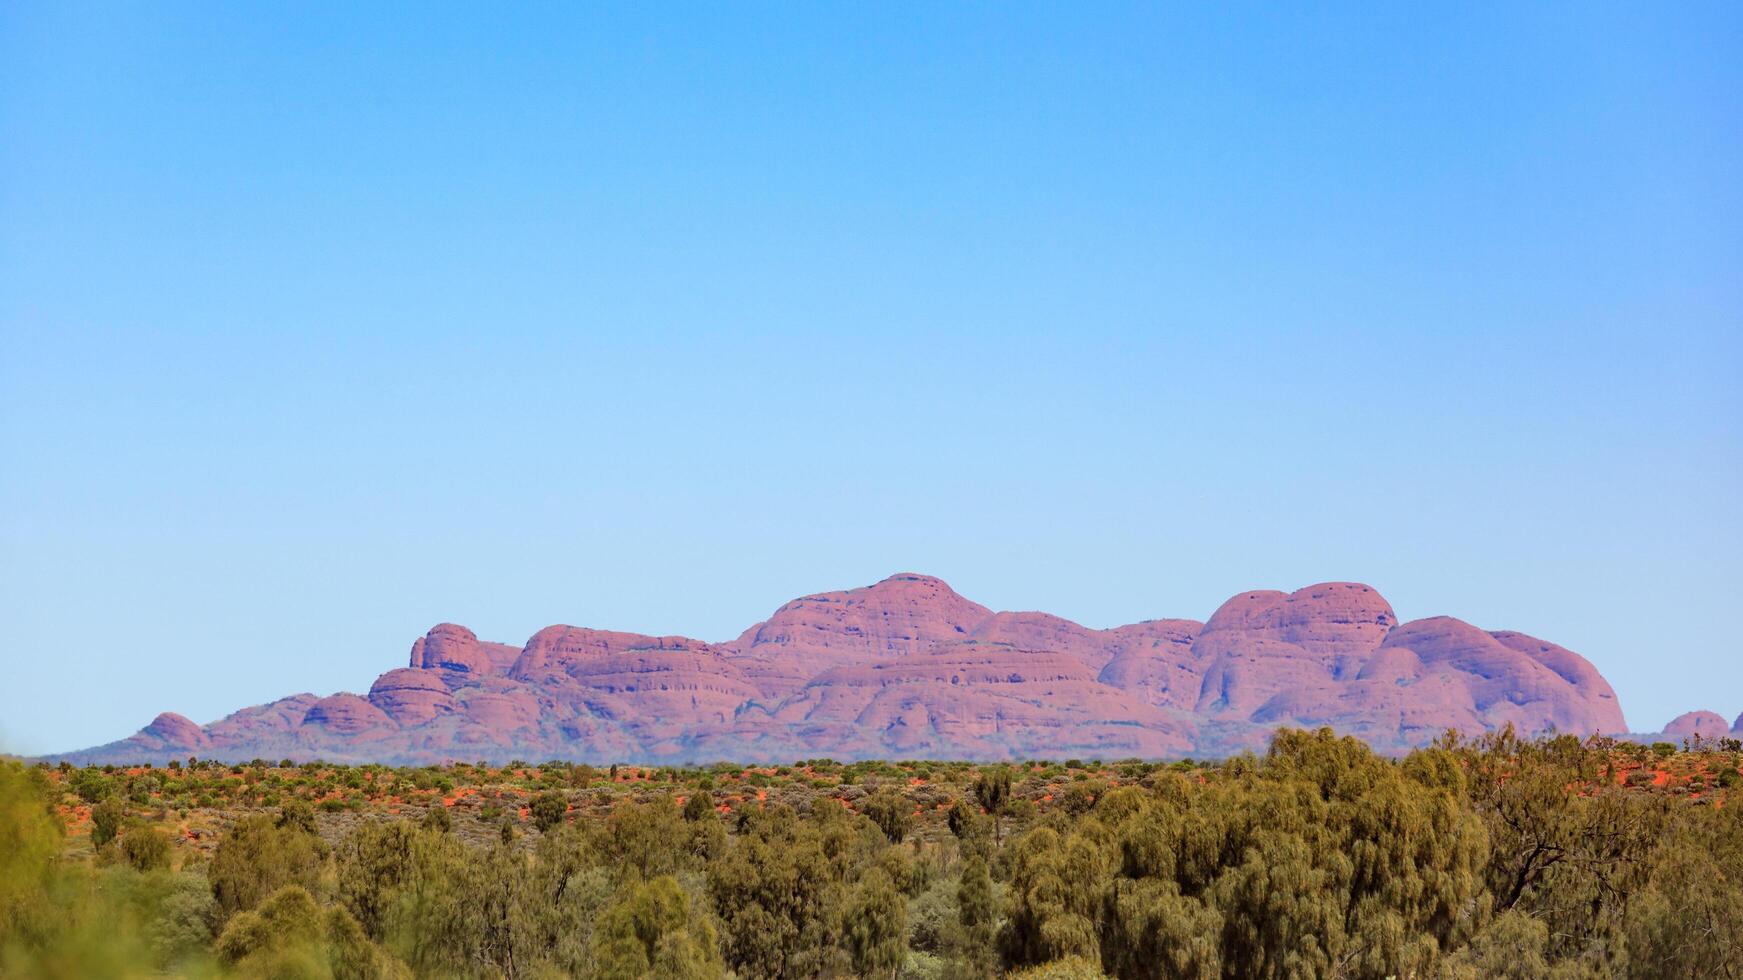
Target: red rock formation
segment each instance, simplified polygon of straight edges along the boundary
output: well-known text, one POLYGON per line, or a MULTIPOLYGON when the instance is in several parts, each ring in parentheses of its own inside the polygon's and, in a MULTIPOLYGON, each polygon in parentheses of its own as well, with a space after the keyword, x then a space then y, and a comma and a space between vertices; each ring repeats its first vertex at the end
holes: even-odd
POLYGON ((1736 734, 1743 734, 1743 714, 1740 714, 1732 726, 1732 732, 1736 734))
POLYGON ((409 660, 410 668, 441 669, 469 674, 486 675, 505 675, 521 653, 521 649, 507 644, 483 642, 469 629, 459 625, 444 623, 436 626, 413 644, 409 660))
POLYGON ((484 691, 471 691, 463 702, 464 715, 472 722, 490 731, 511 734, 537 731, 540 711, 538 698, 528 691, 515 691, 503 693, 484 691))
POLYGON ((1166 619, 1148 621, 1107 631, 1114 654, 1097 677, 1100 682, 1129 693, 1149 704, 1182 712, 1191 712, 1197 701, 1206 667, 1204 659, 1194 651, 1194 640, 1205 624, 1190 620, 1166 619))
POLYGON ((382 675, 373 684, 368 696, 369 702, 380 709, 402 726, 415 726, 456 710, 457 704, 441 676, 435 671, 413 668, 397 668, 382 675))
POLYGON ((987 608, 963 598, 938 578, 903 572, 867 587, 801 597, 782 606, 766 621, 751 628, 726 647, 728 654, 768 700, 777 700, 799 689, 812 677, 832 667, 922 652, 939 642, 961 638, 992 613, 987 608))
POLYGON ((1271 591, 1245 593, 1232 598, 1216 611, 1194 640, 1192 653, 1207 664, 1196 707, 1199 713, 1226 720, 1276 720, 1277 708, 1272 698, 1330 700, 1338 681, 1356 673, 1398 621, 1389 604, 1370 587, 1355 583, 1323 583, 1287 594, 1271 591), (1267 718, 1254 717, 1263 710, 1267 718))
POLYGON ((198 750, 209 746, 210 740, 205 731, 189 719, 173 712, 165 712, 158 715, 151 723, 130 739, 143 748, 147 747, 176 752, 198 750))
POLYGON ((306 713, 319 699, 313 693, 301 693, 261 705, 242 709, 205 728, 215 746, 224 746, 254 744, 268 744, 295 731, 302 721, 306 713))
MULTIPOLYGON (((202 729, 178 715, 163 715, 131 739, 68 756, 96 762, 216 754, 223 758, 284 757, 424 763, 448 759, 569 758, 590 761, 789 760, 805 756, 872 757, 1202 756, 1261 746, 1276 726, 1329 725, 1391 751, 1423 743, 1451 727, 1472 733, 1510 723, 1525 732, 1621 733, 1626 729, 1613 690, 1587 661, 1566 649, 1513 631, 1488 632, 1447 616, 1399 624, 1387 601, 1367 585, 1331 582, 1287 593, 1252 591, 1229 599, 1208 621, 1156 620, 1099 631, 1042 612, 992 613, 932 577, 904 573, 866 587, 794 599, 729 644, 553 625, 520 647, 482 641, 466 627, 441 623, 413 644, 409 665, 378 677, 367 696, 303 694, 242 711, 202 729)), ((1702 715, 1689 731, 1724 731, 1718 716, 1702 715)))
POLYGON ((393 719, 381 709, 355 694, 342 692, 320 700, 311 706, 303 718, 301 726, 314 726, 339 735, 354 736, 373 729, 392 729, 398 727, 393 719))
POLYGON ((570 703, 584 703, 591 715, 615 720, 658 738, 673 737, 700 724, 725 723, 739 707, 759 694, 737 665, 710 644, 682 637, 662 637, 555 626, 535 634, 510 672, 511 679, 562 692, 570 703))
POLYGON ((1728 734, 1729 729, 1723 717, 1712 711, 1691 711, 1677 717, 1666 726, 1663 733, 1666 737, 1674 740, 1698 736, 1704 739, 1717 738, 1728 734))
POLYGON ((1449 617, 1437 617, 1405 624, 1389 633, 1383 645, 1388 657, 1399 657, 1394 651, 1409 650, 1421 664, 1421 669, 1402 678, 1403 687, 1437 677, 1451 687, 1442 697, 1430 702, 1460 729, 1495 728, 1510 723, 1523 732, 1538 732, 1549 728, 1578 734, 1626 732, 1626 725, 1612 689, 1584 661, 1565 649, 1517 633, 1491 634, 1449 617))
POLYGON ((1100 671, 1116 654, 1108 632, 1092 630, 1065 619, 1041 612, 1000 612, 988 616, 977 624, 968 636, 978 643, 999 645, 1015 650, 1052 652, 1073 657, 1093 673, 1100 671))
POLYGON ((797 728, 831 732, 857 756, 944 756, 962 754, 988 759, 1032 755, 1039 746, 1049 753, 1085 751, 1090 754, 1175 755, 1190 747, 1192 726, 1131 696, 1100 683, 1095 672, 1074 654, 1014 647, 1006 643, 969 640, 873 664, 835 668, 819 676, 781 706, 774 718, 797 728))

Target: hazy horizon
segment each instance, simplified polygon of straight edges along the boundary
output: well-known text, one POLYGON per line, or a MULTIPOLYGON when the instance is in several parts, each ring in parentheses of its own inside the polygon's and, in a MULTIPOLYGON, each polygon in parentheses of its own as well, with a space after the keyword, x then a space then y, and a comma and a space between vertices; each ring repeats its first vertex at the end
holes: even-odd
POLYGON ((1743 11, 1733 5, 1273 10, 1098 8, 523 10, 13 6, 0 7, 0 587, 11 632, 0 694, 0 751, 59 752, 124 738, 167 709, 202 722, 292 692, 362 691, 435 622, 516 644, 553 622, 725 641, 794 596, 923 571, 993 609, 1045 610, 1097 628, 1168 616, 1202 619, 1236 592, 1353 579, 1376 587, 1405 620, 1441 614, 1541 637, 1585 655, 1614 685, 1631 729, 1652 731, 1685 710, 1743 711, 1743 670, 1729 613, 1743 579, 1743 126, 1743 11))

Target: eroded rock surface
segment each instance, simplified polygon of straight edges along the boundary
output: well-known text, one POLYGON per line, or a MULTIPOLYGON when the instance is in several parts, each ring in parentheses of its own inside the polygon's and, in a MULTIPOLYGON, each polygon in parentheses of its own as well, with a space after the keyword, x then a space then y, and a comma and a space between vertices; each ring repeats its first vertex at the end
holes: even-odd
MULTIPOLYGON (((1524 732, 1621 733, 1627 729, 1613 689, 1590 663, 1567 649, 1514 631, 1487 631, 1447 616, 1400 623, 1383 595, 1361 583, 1321 583, 1291 592, 1246 591, 1225 602, 1208 620, 1158 619, 1100 631, 1042 612, 995 612, 958 594, 938 578, 904 572, 870 586, 801 597, 725 644, 566 626, 546 627, 520 646, 484 641, 462 625, 441 623, 413 643, 409 663, 377 677, 366 696, 298 694, 203 726, 167 712, 130 739, 64 757, 99 762, 203 755, 231 759, 280 757, 408 763, 507 758, 692 762, 884 757, 995 758, 1214 755, 1262 745, 1276 727, 1330 725, 1392 752, 1425 743, 1450 728, 1472 733, 1509 724, 1524 732)), ((1673 725, 1704 736, 1727 731, 1719 715, 1695 712, 1673 725)))
POLYGON ((1718 738, 1727 735, 1730 729, 1723 717, 1715 712, 1700 710, 1685 713, 1672 720, 1666 727, 1663 734, 1672 739, 1679 739, 1698 736, 1704 739, 1718 738))

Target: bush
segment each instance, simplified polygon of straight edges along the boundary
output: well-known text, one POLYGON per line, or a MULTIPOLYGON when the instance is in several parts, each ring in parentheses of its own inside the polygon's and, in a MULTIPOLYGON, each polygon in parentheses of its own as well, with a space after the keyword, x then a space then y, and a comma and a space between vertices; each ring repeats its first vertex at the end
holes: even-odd
POLYGON ((172 843, 163 831, 153 827, 134 827, 121 836, 120 847, 123 858, 135 871, 146 872, 169 869, 171 861, 172 843))
MULTIPOLYGON (((463 768, 326 770, 305 778, 330 788, 355 775, 367 787, 486 780, 485 797, 455 814, 425 792, 395 820, 379 805, 347 823, 351 834, 328 856, 306 802, 236 822, 210 862, 153 826, 129 823, 124 793, 158 783, 174 799, 235 779, 217 765, 170 778, 0 765, 0 976, 276 976, 380 980, 404 973, 389 947, 421 976, 717 976, 729 966, 739 977, 860 976, 912 978, 1232 976, 1474 977, 1743 974, 1743 954, 1722 923, 1743 918, 1743 814, 1735 754, 1678 755, 1660 765, 1652 747, 1494 736, 1468 743, 1451 738, 1396 762, 1336 734, 1284 731, 1267 752, 1186 773, 1125 762, 1038 777, 1035 767, 854 764, 841 790, 812 792, 799 772, 767 803, 746 799, 745 766, 647 770, 665 779, 593 790, 573 818, 560 811, 565 793, 536 788, 531 799, 463 768), (58 816, 82 782, 119 788, 92 807, 97 860, 65 854, 58 816), (735 797, 734 833, 716 816, 710 778, 735 797), (532 847, 512 840, 520 806, 545 831, 532 847), (675 773, 690 787, 682 806, 663 792, 675 773), (930 786, 895 784, 898 772, 933 772, 930 786), (1653 788, 1654 768, 1675 772, 1674 788, 1653 788)), ((545 765, 540 780, 578 770, 545 765)))
POLYGON ((221 840, 213 856, 209 872, 219 916, 223 918, 255 907, 268 895, 286 887, 295 886, 313 890, 318 886, 327 851, 319 838, 303 829, 298 821, 285 824, 265 815, 256 815, 239 820, 221 840))
POLYGON ((1082 956, 1071 956, 1009 974, 1010 980, 1107 980, 1107 976, 1094 961, 1082 956))
POLYGON ((560 793, 552 791, 539 794, 533 799, 529 808, 533 824, 544 834, 562 822, 567 811, 567 803, 565 797, 560 793))
POLYGON ((594 941, 594 961, 600 976, 615 977, 653 976, 705 980, 726 975, 708 913, 693 896, 687 895, 673 877, 658 877, 635 888, 602 915, 594 941))
POLYGON ((693 823, 705 819, 714 812, 715 803, 710 793, 704 789, 697 792, 686 800, 683 812, 683 816, 685 820, 693 823))
POLYGON ((114 781, 99 770, 87 768, 76 771, 70 784, 75 794, 87 804, 94 804, 108 798, 113 792, 114 781))
POLYGON ((438 804, 428 809, 419 824, 425 829, 439 833, 449 833, 452 828, 452 821, 451 816, 446 806, 438 804))
POLYGON ((92 822, 91 841, 94 848, 101 849, 117 837, 126 815, 125 807, 118 800, 111 798, 99 803, 92 808, 91 815, 92 822))
POLYGON ((901 794, 886 789, 872 795, 861 804, 861 812, 875 823, 892 844, 902 843, 911 828, 913 803, 901 794))

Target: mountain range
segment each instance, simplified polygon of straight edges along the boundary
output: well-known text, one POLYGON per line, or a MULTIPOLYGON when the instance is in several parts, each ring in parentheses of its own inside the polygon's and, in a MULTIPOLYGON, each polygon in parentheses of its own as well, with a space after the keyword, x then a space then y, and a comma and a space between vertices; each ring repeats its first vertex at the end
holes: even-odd
MULTIPOLYGON (((1041 612, 995 612, 960 595, 938 578, 904 572, 867 587, 804 596, 724 644, 559 625, 543 628, 520 646, 482 640, 462 625, 439 624, 412 644, 407 665, 386 671, 365 693, 299 694, 241 710, 205 726, 167 712, 126 740, 55 757, 77 762, 134 762, 183 758, 330 760, 403 764, 510 759, 681 763, 839 758, 1211 757, 1260 746, 1278 726, 1330 726, 1391 752, 1423 744, 1451 728, 1472 734, 1511 723, 1522 732, 1625 733, 1623 711, 1609 682, 1578 653, 1518 632, 1490 631, 1445 616, 1402 622, 1371 586, 1343 582, 1235 595, 1206 620, 1157 619, 1099 631, 1041 612)), ((1691 733, 1725 731, 1724 719, 1699 712, 1684 718, 1691 733)))

